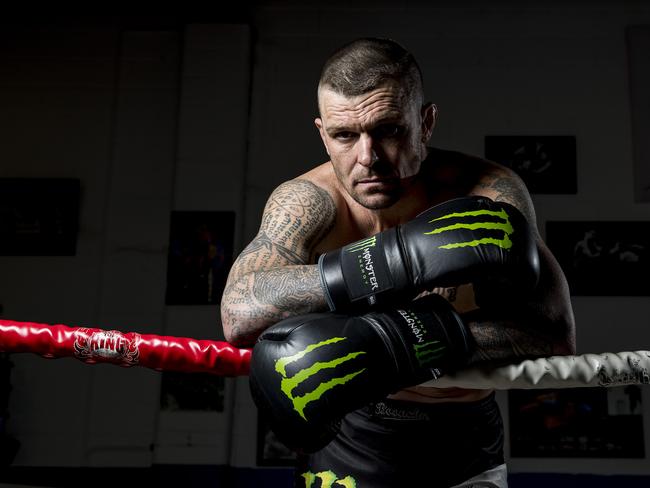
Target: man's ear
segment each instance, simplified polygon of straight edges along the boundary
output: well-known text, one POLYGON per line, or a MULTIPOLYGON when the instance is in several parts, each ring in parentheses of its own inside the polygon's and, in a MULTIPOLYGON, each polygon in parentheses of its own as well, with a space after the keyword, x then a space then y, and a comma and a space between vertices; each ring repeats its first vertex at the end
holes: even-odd
POLYGON ((426 102, 421 109, 422 139, 422 143, 427 143, 431 136, 437 120, 437 115, 438 113, 436 105, 430 102, 426 102))
POLYGON ((326 135, 322 120, 319 116, 314 121, 315 124, 319 132, 322 141, 325 147, 328 157, 330 154, 330 152, 328 148, 327 143, 326 135))

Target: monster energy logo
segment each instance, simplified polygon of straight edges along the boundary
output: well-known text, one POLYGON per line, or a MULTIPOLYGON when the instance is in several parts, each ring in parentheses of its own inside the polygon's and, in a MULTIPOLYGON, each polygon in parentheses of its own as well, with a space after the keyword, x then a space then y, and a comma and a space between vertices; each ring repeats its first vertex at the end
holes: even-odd
POLYGON ((376 235, 371 237, 367 238, 352 244, 347 249, 347 251, 352 253, 368 248, 376 246, 376 235))
POLYGON ((332 378, 320 384, 313 390, 301 396, 294 396, 292 391, 301 384, 322 370, 332 369, 365 353, 364 351, 352 352, 330 361, 316 362, 306 368, 299 370, 292 376, 287 376, 286 366, 302 358, 309 353, 321 347, 347 340, 343 337, 334 337, 308 346, 301 351, 291 356, 280 358, 275 362, 275 370, 282 376, 281 389, 293 404, 294 409, 303 419, 307 420, 304 414, 304 409, 309 403, 319 400, 324 393, 334 388, 345 384, 364 371, 365 368, 343 376, 332 378))
POLYGON ((350 253, 362 251, 360 255, 358 255, 358 263, 363 283, 371 287, 371 291, 376 291, 379 287, 379 282, 377 278, 373 261, 373 256, 370 249, 376 245, 377 239, 376 235, 371 237, 354 243, 346 250, 350 253))
POLYGON ((480 216, 492 216, 499 217, 503 221, 497 222, 458 223, 439 228, 424 234, 429 235, 437 234, 458 229, 481 230, 496 230, 504 232, 503 238, 499 239, 488 237, 464 242, 452 243, 440 246, 438 248, 449 249, 471 246, 473 247, 484 244, 489 244, 498 246, 504 249, 511 249, 512 243, 510 236, 514 230, 509 220, 509 216, 503 208, 499 211, 483 210, 453 213, 431 220, 430 223, 452 218, 462 218, 480 216))
POLYGON ((352 488, 356 488, 356 480, 349 475, 342 479, 338 479, 337 475, 331 471, 321 471, 323 472, 316 473, 306 472, 301 475, 305 480, 305 488, 331 488, 335 487, 352 488), (313 485, 318 478, 321 482, 319 487, 313 485))
POLYGON ((424 336, 426 329, 421 320, 416 315, 405 310, 397 309, 398 312, 407 323, 419 344, 413 344, 415 356, 420 366, 424 367, 428 363, 433 360, 440 357, 446 349, 444 344, 437 340, 433 340, 426 342, 424 336))
POLYGON ((413 346, 415 353, 416 358, 420 366, 424 366, 431 361, 442 356, 446 348, 439 340, 433 340, 423 344, 414 344, 413 346))

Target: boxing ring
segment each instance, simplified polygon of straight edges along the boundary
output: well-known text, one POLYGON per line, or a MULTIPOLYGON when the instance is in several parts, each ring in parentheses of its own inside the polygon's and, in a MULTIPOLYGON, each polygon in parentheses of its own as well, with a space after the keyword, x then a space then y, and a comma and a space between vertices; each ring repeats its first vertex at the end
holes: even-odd
MULTIPOLYGON (((192 373, 208 373, 221 376, 246 376, 249 372, 252 350, 247 348, 238 348, 226 342, 131 332, 84 327, 73 327, 61 324, 50 325, 41 323, 15 321, 0 319, 0 351, 10 353, 33 353, 50 359, 73 357, 88 364, 109 363, 124 367, 140 366, 160 371, 172 371, 192 373)), ((498 367, 471 367, 423 384, 425 386, 442 388, 455 387, 498 390, 591 387, 612 387, 633 384, 650 384, 650 350, 611 352, 530 359, 498 367)))

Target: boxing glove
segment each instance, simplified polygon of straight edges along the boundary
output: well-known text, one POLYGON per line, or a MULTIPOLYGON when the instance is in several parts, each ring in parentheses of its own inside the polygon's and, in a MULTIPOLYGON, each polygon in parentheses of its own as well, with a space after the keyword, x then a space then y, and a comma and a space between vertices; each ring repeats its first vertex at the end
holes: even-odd
POLYGON ((429 295, 412 302, 407 308, 372 312, 358 316, 330 313, 307 314, 286 319, 263 332, 254 347, 251 360, 250 387, 256 405, 280 440, 292 449, 309 453, 322 448, 334 437, 340 420, 345 414, 403 388, 436 378, 448 371, 457 369, 466 363, 472 348, 471 337, 461 319, 445 299, 437 295, 429 295))
POLYGON ((401 303, 411 299, 424 290, 470 283, 489 282, 489 288, 497 285, 524 293, 533 289, 539 279, 539 259, 533 230, 519 210, 507 203, 494 201, 484 197, 467 197, 448 201, 425 211, 411 221, 319 256, 318 267, 325 294, 331 311, 362 312, 376 306, 401 303))

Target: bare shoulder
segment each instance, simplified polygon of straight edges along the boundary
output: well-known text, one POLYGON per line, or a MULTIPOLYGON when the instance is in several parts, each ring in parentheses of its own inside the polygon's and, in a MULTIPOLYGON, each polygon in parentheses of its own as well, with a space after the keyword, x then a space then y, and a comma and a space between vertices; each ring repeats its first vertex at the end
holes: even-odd
POLYGON ((274 189, 266 203, 262 225, 275 222, 278 217, 284 218, 283 222, 293 221, 293 225, 327 224, 327 226, 331 225, 336 216, 337 196, 334 183, 328 172, 328 165, 321 165, 291 180, 286 181, 274 189))
POLYGON ((317 166, 296 178, 296 180, 306 181, 311 183, 321 190, 326 191, 336 204, 341 196, 337 182, 337 178, 334 172, 332 164, 328 162, 317 166))
POLYGON ((331 192, 316 178, 307 173, 297 178, 282 183, 272 192, 266 203, 258 236, 262 236, 295 257, 291 260, 296 264, 306 264, 313 260, 313 248, 326 236, 333 226, 336 218, 336 206, 331 192))
POLYGON ((530 218, 535 218, 534 210, 532 200, 525 184, 517 174, 510 169, 496 163, 482 159, 478 164, 482 171, 481 172, 477 182, 476 192, 497 201, 505 201, 517 207, 530 218))
POLYGON ((462 182, 461 186, 463 194, 485 196, 493 200, 506 202, 516 207, 525 215, 529 222, 535 225, 536 221, 536 216, 532 200, 525 184, 517 174, 510 169, 495 162, 477 157, 456 152, 449 152, 449 163, 455 166, 458 171, 458 179, 462 182))

